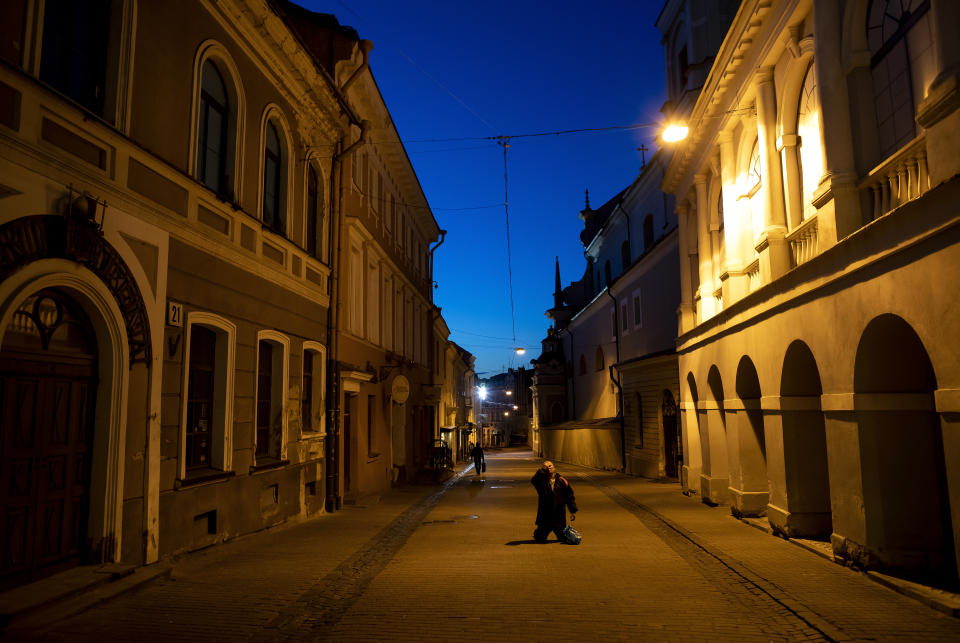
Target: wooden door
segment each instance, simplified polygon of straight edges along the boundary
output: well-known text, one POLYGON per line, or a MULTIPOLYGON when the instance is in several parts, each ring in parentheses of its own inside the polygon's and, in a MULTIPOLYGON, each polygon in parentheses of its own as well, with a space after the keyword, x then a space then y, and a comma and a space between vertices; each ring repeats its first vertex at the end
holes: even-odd
POLYGON ((10 588, 77 565, 82 559, 86 540, 94 399, 96 387, 93 335, 88 322, 72 301, 56 291, 43 291, 25 301, 4 334, 0 358, 0 540, 0 588, 10 588))

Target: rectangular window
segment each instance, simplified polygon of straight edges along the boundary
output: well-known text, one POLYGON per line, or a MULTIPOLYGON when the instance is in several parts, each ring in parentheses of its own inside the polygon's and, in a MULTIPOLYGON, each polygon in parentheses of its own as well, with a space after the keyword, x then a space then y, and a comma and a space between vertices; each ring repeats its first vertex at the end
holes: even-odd
POLYGON ((273 385, 272 381, 273 371, 273 347, 269 342, 261 340, 258 346, 258 361, 256 409, 256 449, 255 453, 257 457, 270 455, 273 385))
POLYGON ((633 306, 634 324, 634 328, 642 328, 642 315, 641 292, 638 290, 633 292, 633 306))
POLYGON ((350 301, 348 310, 350 314, 349 325, 351 332, 358 336, 362 336, 364 322, 363 311, 364 275, 362 254, 357 246, 351 246, 350 263, 350 276, 351 287, 347 295, 350 301))
POLYGON ((379 309, 380 291, 379 268, 378 264, 371 262, 368 266, 366 284, 366 337, 372 342, 378 344, 380 341, 380 328, 379 309))
POLYGON ((612 339, 616 341, 617 334, 618 332, 616 316, 616 308, 611 307, 610 311, 610 315, 612 334, 612 339))
POLYGON ((383 278, 383 286, 382 290, 383 298, 383 346, 389 350, 394 350, 393 339, 394 335, 393 330, 394 325, 393 314, 393 305, 392 281, 391 277, 385 274, 383 278))
POLYGON ((213 441, 216 333, 201 326, 195 325, 191 327, 188 387, 186 437, 186 470, 210 467, 213 441))
POLYGON ((367 436, 368 456, 373 458, 376 454, 374 439, 374 415, 376 407, 375 402, 375 396, 371 395, 367 395, 367 436))
POLYGON ((314 431, 313 412, 313 371, 314 353, 310 351, 304 351, 303 360, 301 403, 301 425, 303 431, 314 431))

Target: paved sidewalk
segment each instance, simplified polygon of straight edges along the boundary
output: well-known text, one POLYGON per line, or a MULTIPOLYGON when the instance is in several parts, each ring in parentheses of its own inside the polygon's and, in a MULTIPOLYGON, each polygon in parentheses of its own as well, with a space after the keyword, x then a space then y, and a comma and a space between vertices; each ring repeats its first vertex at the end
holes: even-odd
POLYGON ((585 535, 580 547, 532 541, 536 498, 528 480, 539 463, 528 451, 488 451, 488 472, 481 480, 469 466, 444 485, 393 490, 367 506, 351 507, 307 522, 256 534, 172 561, 172 574, 78 615, 43 613, 4 632, 8 640, 90 641, 227 641, 242 640, 433 641, 467 637, 498 641, 552 641, 560 637, 591 641, 960 640, 960 621, 887 589, 866 577, 730 517, 727 508, 711 508, 681 494, 678 486, 557 464, 575 488, 581 511, 575 524, 585 535))

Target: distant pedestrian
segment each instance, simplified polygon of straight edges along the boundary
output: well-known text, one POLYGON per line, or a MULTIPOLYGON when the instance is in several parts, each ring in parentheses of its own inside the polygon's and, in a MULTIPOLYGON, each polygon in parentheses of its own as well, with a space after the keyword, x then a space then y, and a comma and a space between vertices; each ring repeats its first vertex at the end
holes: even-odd
POLYGON ((566 542, 562 532, 567 525, 566 512, 569 507, 571 515, 569 519, 574 520, 578 509, 573 489, 567 480, 561 476, 557 472, 552 462, 546 460, 533 476, 531 482, 538 492, 538 507, 534 539, 539 542, 545 542, 550 531, 556 535, 558 540, 566 542))
POLYGON ((473 457, 476 475, 480 476, 484 473, 485 461, 484 451, 478 443, 471 451, 471 456, 473 457))

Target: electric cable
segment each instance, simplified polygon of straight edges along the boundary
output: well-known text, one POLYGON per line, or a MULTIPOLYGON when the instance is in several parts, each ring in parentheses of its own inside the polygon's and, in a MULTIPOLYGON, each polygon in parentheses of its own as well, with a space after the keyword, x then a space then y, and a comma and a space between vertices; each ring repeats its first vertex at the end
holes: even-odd
POLYGON ((513 348, 515 352, 517 347, 516 338, 516 331, 513 288, 512 283, 512 269, 510 239, 508 197, 508 176, 507 153, 510 143, 510 137, 499 137, 498 143, 503 147, 504 171, 504 205, 506 229, 506 241, 508 272, 508 278, 510 302, 513 348))

